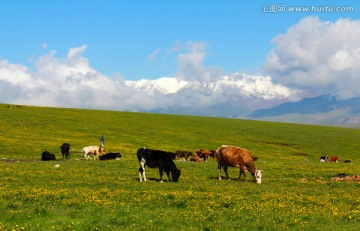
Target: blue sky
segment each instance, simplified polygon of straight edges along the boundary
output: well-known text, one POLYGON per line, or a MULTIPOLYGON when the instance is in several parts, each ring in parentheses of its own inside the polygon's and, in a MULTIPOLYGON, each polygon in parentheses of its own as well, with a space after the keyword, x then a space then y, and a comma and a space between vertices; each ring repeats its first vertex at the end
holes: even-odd
POLYGON ((59 59, 66 57, 70 48, 86 46, 83 56, 87 58, 94 69, 111 78, 117 74, 121 74, 126 80, 136 80, 142 78, 153 79, 165 76, 174 76, 177 69, 177 59, 179 54, 185 51, 170 52, 176 45, 185 44, 190 41, 203 43, 207 52, 203 62, 204 66, 221 68, 224 73, 244 72, 258 74, 263 72, 263 65, 269 53, 273 48, 272 39, 279 34, 283 34, 292 26, 298 23, 302 18, 313 15, 319 16, 320 20, 334 22, 340 18, 359 19, 360 1, 300 1, 292 0, 288 1, 248 0, 226 1, 214 0, 176 0, 172 1, 158 0, 106 0, 102 1, 98 0, 34 0, 30 1, 16 0, 0 0, 0 60, 6 60, 13 64, 20 64, 32 69, 39 58, 54 50, 59 59), (323 12, 301 13, 289 12, 288 7, 293 6, 353 6, 356 11, 347 13, 323 12), (285 5, 285 12, 269 13, 270 5, 285 5))

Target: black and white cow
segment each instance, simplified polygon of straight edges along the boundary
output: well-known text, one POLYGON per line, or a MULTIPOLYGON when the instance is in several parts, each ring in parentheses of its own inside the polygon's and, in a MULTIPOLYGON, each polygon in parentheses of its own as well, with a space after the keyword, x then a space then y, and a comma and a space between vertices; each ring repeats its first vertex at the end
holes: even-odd
POLYGON ((178 180, 180 176, 181 170, 177 168, 172 158, 168 152, 163 151, 159 150, 154 150, 145 148, 141 148, 137 150, 137 157, 140 164, 139 173, 139 177, 140 183, 142 180, 146 181, 145 170, 145 166, 147 166, 151 168, 156 168, 156 166, 159 170, 160 178, 160 182, 162 182, 163 170, 168 175, 169 181, 178 182, 178 180), (171 178, 170 176, 171 173, 171 178))
POLYGON ((47 151, 43 151, 45 152, 42 152, 42 161, 49 161, 56 160, 55 155, 47 151))
POLYGON ((107 153, 98 157, 100 158, 98 159, 103 160, 109 160, 114 159, 121 158, 121 154, 119 153, 107 153))
POLYGON ((60 146, 62 157, 63 155, 63 159, 66 158, 66 159, 70 158, 70 144, 68 143, 64 143, 62 144, 64 145, 60 146))
POLYGON ((325 156, 321 156, 320 158, 320 162, 328 162, 329 160, 329 156, 327 155, 325 156))

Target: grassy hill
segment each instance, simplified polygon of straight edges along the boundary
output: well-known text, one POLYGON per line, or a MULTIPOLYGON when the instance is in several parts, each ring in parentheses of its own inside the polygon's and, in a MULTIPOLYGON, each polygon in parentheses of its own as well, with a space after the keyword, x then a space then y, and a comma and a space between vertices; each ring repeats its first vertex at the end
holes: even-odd
POLYGON ((0 105, 0 174, 2 179, 0 185, 0 215, 0 229, 31 230, 166 230, 170 229, 187 230, 279 229, 336 230, 359 230, 360 202, 358 195, 360 184, 355 181, 330 181, 333 175, 344 172, 350 175, 360 174, 360 130, 340 128, 217 118, 92 110, 36 107, 0 105), (182 172, 178 183, 166 182, 162 184, 155 180, 159 178, 157 169, 147 169, 148 182, 138 182, 138 163, 135 155, 138 148, 145 147, 173 151, 178 150, 215 149, 223 144, 237 145, 249 150, 260 159, 256 164, 257 168, 264 170, 262 184, 238 181, 238 169, 232 168, 229 172, 231 181, 217 179, 217 166, 214 160, 205 163, 175 162, 182 172), (79 152, 84 146, 97 145, 102 134, 106 137, 105 144, 107 152, 121 152, 123 159, 116 161, 85 161, 79 152), (61 155, 55 154, 58 160, 54 162, 41 162, 41 152, 45 150, 55 153, 60 151, 59 145, 68 141, 71 146, 71 160, 61 160, 61 155), (319 163, 319 155, 337 155, 342 159, 350 159, 352 163, 319 163), (54 164, 60 164, 60 168, 54 168, 54 164))

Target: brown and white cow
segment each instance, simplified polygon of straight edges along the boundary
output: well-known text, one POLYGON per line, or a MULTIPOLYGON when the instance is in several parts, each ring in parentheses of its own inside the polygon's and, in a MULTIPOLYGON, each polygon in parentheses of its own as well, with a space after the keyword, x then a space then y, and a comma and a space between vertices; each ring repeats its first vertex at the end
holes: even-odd
POLYGON ((105 153, 105 149, 100 146, 87 146, 82 149, 82 151, 84 154, 85 159, 87 160, 91 160, 91 157, 90 159, 89 154, 93 154, 94 156, 94 160, 96 160, 96 158, 99 154, 103 154, 105 153))
POLYGON ((227 145, 224 145, 216 150, 215 157, 218 163, 218 176, 221 181, 221 167, 223 168, 226 175, 227 179, 229 179, 227 168, 229 167, 240 167, 239 180, 242 174, 246 180, 246 175, 245 170, 249 171, 252 175, 255 183, 261 184, 262 170, 257 170, 251 155, 249 151, 245 149, 239 147, 227 145))

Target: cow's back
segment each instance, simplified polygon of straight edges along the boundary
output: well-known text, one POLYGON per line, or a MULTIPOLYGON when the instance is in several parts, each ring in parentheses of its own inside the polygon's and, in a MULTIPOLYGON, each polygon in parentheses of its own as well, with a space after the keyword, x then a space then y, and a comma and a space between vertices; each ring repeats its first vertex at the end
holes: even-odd
POLYGON ((61 145, 61 151, 64 152, 62 153, 69 152, 70 148, 70 144, 68 143, 63 143, 62 147, 61 145))
POLYGON ((97 146, 89 146, 85 147, 81 150, 86 153, 94 151, 98 151, 99 149, 99 147, 97 146))
POLYGON ((156 150, 144 148, 140 148, 137 152, 137 157, 139 161, 139 162, 143 159, 145 159, 147 167, 154 168, 158 167, 159 163, 159 161, 162 161, 165 165, 166 166, 170 166, 168 167, 172 168, 176 167, 170 154, 169 153, 161 150, 156 150))
POLYGON ((224 145, 217 150, 215 154, 216 160, 222 164, 226 164, 227 166, 234 167, 239 166, 242 162, 243 164, 251 160, 252 162, 251 155, 246 149, 245 149, 233 146, 230 146, 224 145))

